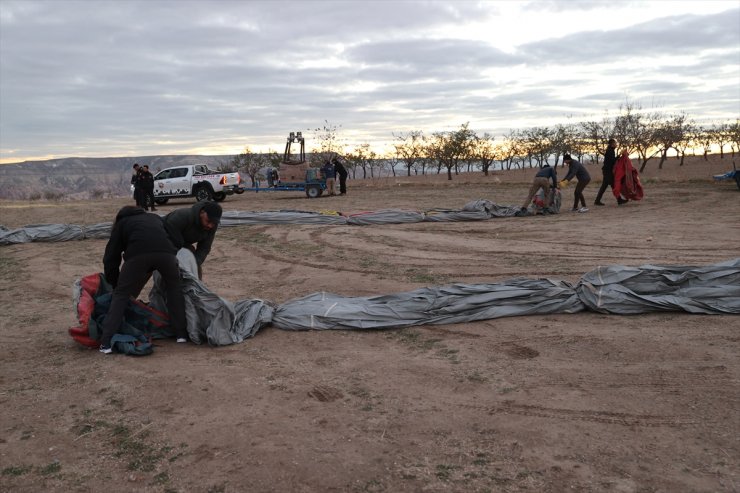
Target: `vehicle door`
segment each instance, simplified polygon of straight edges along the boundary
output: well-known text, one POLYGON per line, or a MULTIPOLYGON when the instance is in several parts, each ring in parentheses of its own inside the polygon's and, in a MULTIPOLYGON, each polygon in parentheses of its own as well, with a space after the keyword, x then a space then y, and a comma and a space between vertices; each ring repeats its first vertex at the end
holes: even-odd
POLYGON ((206 165, 194 165, 193 168, 192 184, 193 186, 198 183, 202 181, 209 181, 210 173, 206 165))
POLYGON ((190 180, 188 167, 177 167, 163 170, 154 177, 155 183, 155 197, 160 196, 172 197, 175 196, 188 196, 190 193, 190 180))

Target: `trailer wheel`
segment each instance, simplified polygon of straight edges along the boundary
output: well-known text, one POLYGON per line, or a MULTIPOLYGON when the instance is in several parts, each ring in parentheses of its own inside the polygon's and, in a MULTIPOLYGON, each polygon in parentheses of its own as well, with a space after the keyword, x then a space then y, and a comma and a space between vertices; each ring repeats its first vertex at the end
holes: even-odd
POLYGON ((215 201, 218 202, 225 200, 226 196, 227 195, 223 192, 218 192, 213 195, 215 201))
POLYGON ((306 189, 306 194, 308 198, 317 198, 321 196, 323 192, 323 191, 320 186, 314 185, 312 186, 308 186, 306 189))

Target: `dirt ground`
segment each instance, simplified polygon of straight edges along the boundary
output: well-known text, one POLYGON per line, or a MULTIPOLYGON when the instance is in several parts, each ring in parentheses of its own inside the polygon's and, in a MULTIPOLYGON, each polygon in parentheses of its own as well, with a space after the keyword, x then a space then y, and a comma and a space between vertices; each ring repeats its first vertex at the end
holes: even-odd
MULTIPOLYGON (((498 319, 466 324, 381 331, 325 331, 287 332, 269 326, 243 344, 216 348, 161 341, 149 357, 107 356, 77 345, 66 333, 75 322, 70 288, 75 279, 100 270, 105 240, 0 246, 0 300, 4 314, 0 322, 0 491, 303 492, 495 491, 738 492, 740 481, 740 317, 665 313, 634 316, 610 316, 592 313, 498 319)), ((731 159, 696 160, 679 169, 673 160, 660 172, 653 161, 643 176, 646 198, 617 208, 613 199, 587 213, 468 222, 364 226, 261 225, 221 228, 205 267, 204 282, 225 299, 260 298, 278 303, 318 291, 360 296, 390 293, 455 282, 496 282, 519 276, 573 281, 599 265, 681 264, 704 265, 740 256, 740 193, 732 182, 712 183, 711 175, 732 169, 731 159)), ((300 193, 248 193, 226 199, 224 210, 301 210, 458 209, 476 198, 517 205, 525 198, 531 169, 488 176, 395 178, 349 182, 349 195, 310 200, 300 193)), ((11 228, 37 223, 92 224, 111 220, 126 199, 73 202, 0 202, 0 223, 11 228)), ((592 204, 601 174, 592 168, 595 180, 584 192, 592 204)), ((164 213, 194 202, 178 201, 159 208, 164 213)), ((563 205, 570 205, 571 185, 563 205)))

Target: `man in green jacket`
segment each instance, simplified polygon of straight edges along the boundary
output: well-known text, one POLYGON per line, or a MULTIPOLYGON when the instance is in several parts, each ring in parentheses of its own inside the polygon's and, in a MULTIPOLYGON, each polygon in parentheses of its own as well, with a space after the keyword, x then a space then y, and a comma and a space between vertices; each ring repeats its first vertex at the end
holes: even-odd
POLYGON ((168 214, 164 219, 167 232, 175 246, 179 248, 188 248, 193 251, 198 267, 199 276, 202 280, 202 265, 210 251, 222 214, 222 209, 220 205, 214 202, 197 202, 190 208, 177 209, 168 214))

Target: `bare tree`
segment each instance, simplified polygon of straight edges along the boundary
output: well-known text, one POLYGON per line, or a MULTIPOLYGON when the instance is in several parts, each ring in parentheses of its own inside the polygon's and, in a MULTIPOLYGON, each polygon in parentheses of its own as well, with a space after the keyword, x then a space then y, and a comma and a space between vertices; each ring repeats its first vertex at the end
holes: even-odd
POLYGON ((700 127, 700 128, 696 136, 696 141, 701 147, 703 151, 703 156, 705 160, 708 160, 708 155, 711 150, 712 146, 714 142, 713 131, 711 127, 700 127))
POLYGON ((718 146, 720 151, 720 159, 724 159, 724 147, 730 145, 728 146, 732 147, 733 139, 731 130, 729 124, 724 123, 715 125, 713 133, 714 141, 718 146))
MULTIPOLYGON (((371 150, 369 143, 364 143, 356 147, 353 152, 346 155, 345 159, 350 162, 353 169, 361 168, 363 172, 362 179, 367 178, 369 169, 370 173, 370 176, 373 177, 373 161, 377 158, 377 154, 371 150)), ((355 174, 353 171, 353 179, 355 174)))
POLYGON ((732 143, 731 147, 732 157, 734 160, 735 152, 740 152, 740 118, 733 123, 728 124, 728 132, 732 143))
POLYGON ((683 132, 680 138, 674 143, 674 147, 677 153, 677 158, 680 158, 680 162, 679 166, 683 166, 687 150, 695 145, 698 128, 692 120, 687 120, 684 124, 683 132))
POLYGON ((320 166, 326 161, 335 155, 339 155, 343 154, 344 147, 340 134, 341 125, 330 124, 326 119, 323 126, 312 130, 316 133, 314 137, 318 144, 311 148, 311 153, 309 159, 312 166, 320 166))
POLYGON ((547 161, 547 157, 552 153, 552 145, 553 131, 547 127, 534 127, 529 129, 524 130, 523 134, 525 146, 528 155, 534 158, 537 163, 538 167, 542 167, 547 161))
POLYGON ((485 133, 481 136, 476 135, 474 139, 473 146, 471 154, 478 163, 485 176, 489 176, 489 170, 494 162, 496 154, 496 148, 494 145, 494 136, 487 133, 485 133))
POLYGON ((688 117, 682 113, 670 116, 665 120, 657 123, 654 133, 654 139, 660 153, 661 157, 659 164, 659 169, 662 169, 664 163, 667 158, 667 154, 670 148, 676 148, 677 144, 683 140, 687 130, 687 123, 688 117))
POLYGON ((506 163, 506 169, 510 170, 514 162, 523 152, 523 145, 520 132, 511 130, 499 147, 499 153, 501 157, 502 163, 506 163))
POLYGON ((399 160, 404 162, 404 164, 407 169, 407 176, 411 176, 411 170, 419 160, 421 160, 424 154, 424 149, 425 145, 423 131, 412 131, 404 135, 403 133, 396 134, 392 134, 394 138, 401 142, 393 145, 399 160))
POLYGON ((247 145, 243 152, 237 155, 232 159, 231 164, 234 168, 240 172, 245 173, 249 176, 252 182, 252 186, 257 186, 257 176, 260 170, 264 165, 265 160, 261 155, 253 153, 247 145))
POLYGON ((429 147, 430 153, 439 165, 439 170, 443 165, 447 170, 448 180, 452 180, 452 169, 458 169, 460 163, 468 157, 471 151, 473 140, 475 133, 468 128, 469 123, 464 123, 457 131, 447 132, 440 132, 434 133, 429 147))
POLYGON ((619 135, 619 139, 630 152, 637 152, 641 160, 641 166, 639 171, 643 172, 649 160, 657 154, 655 143, 655 131, 657 124, 661 119, 661 115, 657 111, 651 112, 643 112, 642 107, 638 104, 628 101, 620 106, 620 114, 616 117, 615 124, 615 134, 619 135))
POLYGON ((616 135, 615 128, 615 120, 609 117, 607 113, 601 121, 592 121, 582 122, 579 126, 578 132, 581 137, 585 149, 594 156, 594 161, 598 164, 600 156, 604 155, 607 148, 609 139, 613 138, 620 140, 621 136, 616 135))

